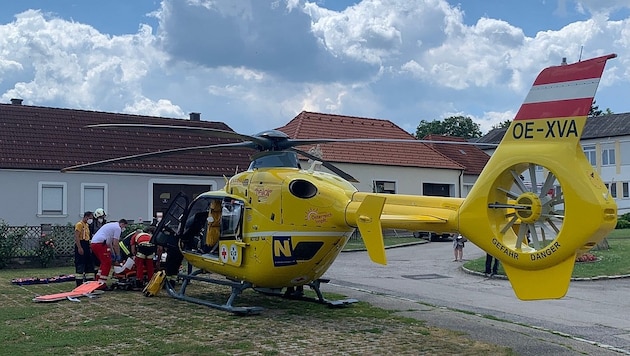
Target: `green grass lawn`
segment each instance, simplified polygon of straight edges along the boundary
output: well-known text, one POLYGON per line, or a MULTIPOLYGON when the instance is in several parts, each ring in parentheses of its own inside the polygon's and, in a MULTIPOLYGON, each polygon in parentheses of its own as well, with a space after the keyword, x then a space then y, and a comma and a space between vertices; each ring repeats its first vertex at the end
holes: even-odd
MULTIPOLYGON (((425 354, 460 354, 466 349, 466 355, 512 355, 511 350, 475 340, 463 333, 427 326, 423 321, 399 316, 396 311, 380 309, 361 301, 343 308, 330 308, 320 304, 274 297, 247 290, 235 301, 235 305, 261 306, 266 309, 259 315, 245 317, 174 299, 162 291, 155 297, 146 297, 138 291, 113 291, 104 293, 93 299, 82 297, 79 302, 65 300, 48 303, 37 303, 32 301, 33 296, 68 291, 74 288, 74 282, 19 286, 11 284, 11 279, 25 277, 43 278, 72 273, 73 267, 39 269, 0 269, 0 339, 2 354, 13 355, 265 355, 309 354, 318 355, 334 354, 357 355, 380 354, 416 355, 425 354)), ((187 295, 222 303, 228 299, 229 291, 226 287, 195 281, 188 286, 187 295)), ((326 298, 337 299, 344 297, 326 293, 326 298)))
MULTIPOLYGON (((610 249, 606 250, 591 250, 590 252, 599 259, 594 262, 576 262, 573 272, 572 278, 591 278, 601 276, 613 276, 630 274, 630 229, 624 229, 622 230, 614 230, 607 237, 610 249)), ((470 270, 483 273, 485 269, 485 257, 465 262, 464 267, 470 270)), ((504 275, 505 273, 500 264, 499 267, 499 274, 504 275)))

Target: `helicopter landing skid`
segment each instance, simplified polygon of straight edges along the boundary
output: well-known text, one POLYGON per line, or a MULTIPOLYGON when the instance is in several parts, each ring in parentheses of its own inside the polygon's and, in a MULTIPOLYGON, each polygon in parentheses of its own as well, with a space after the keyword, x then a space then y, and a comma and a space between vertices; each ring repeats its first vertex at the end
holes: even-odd
POLYGON ((330 281, 326 279, 319 279, 307 284, 316 294, 316 298, 306 296, 304 293, 303 286, 293 287, 287 287, 287 290, 283 293, 281 293, 281 289, 253 288, 257 291, 268 295, 279 296, 287 299, 308 301, 326 305, 330 307, 340 307, 359 302, 357 299, 351 298, 340 300, 329 300, 323 297, 320 287, 321 283, 327 283, 330 281))
POLYGON ((259 314, 265 309, 261 307, 255 307, 233 306, 234 299, 247 288, 252 288, 251 283, 243 283, 198 276, 203 270, 197 270, 189 274, 178 274, 178 279, 184 280, 183 281, 178 291, 175 288, 171 281, 166 280, 165 287, 168 294, 172 297, 181 300, 206 306, 224 311, 230 312, 239 315, 252 315, 259 314), (225 304, 219 304, 211 302, 207 300, 192 297, 185 295, 186 289, 191 280, 195 280, 215 284, 228 286, 232 289, 231 294, 225 304))

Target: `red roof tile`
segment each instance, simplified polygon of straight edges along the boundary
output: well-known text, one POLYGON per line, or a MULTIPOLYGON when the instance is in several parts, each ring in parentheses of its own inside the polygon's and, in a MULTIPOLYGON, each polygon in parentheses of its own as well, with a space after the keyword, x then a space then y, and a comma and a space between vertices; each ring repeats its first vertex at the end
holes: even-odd
MULTIPOLYGON (((123 156, 174 148, 235 142, 232 140, 179 131, 158 131, 146 129, 104 129, 86 128, 85 125, 103 123, 130 123, 176 125, 204 127, 232 131, 226 124, 218 122, 199 121, 77 110, 6 104, 0 104, 0 168, 9 169, 58 170, 65 167, 123 156)), ((154 173, 193 175, 233 175, 237 169, 242 170, 247 169, 252 151, 240 149, 215 151, 198 151, 117 163, 86 169, 92 171, 112 171, 142 173, 154 173)))
MULTIPOLYGON (((428 145, 419 142, 401 143, 394 143, 381 142, 377 143, 337 143, 320 145, 325 160, 333 162, 346 163, 356 163, 429 168, 462 169, 462 166, 428 145)), ((303 111, 286 125, 277 129, 284 132, 292 138, 300 139, 315 138, 338 138, 342 139, 357 138, 381 138, 415 140, 413 136, 390 121, 385 120, 316 113, 303 111)))
MULTIPOLYGON (((429 145, 460 164, 466 168, 464 173, 479 175, 491 157, 477 146, 473 145, 440 144, 433 144, 429 143, 429 145)), ((432 135, 422 138, 426 140, 456 142, 468 142, 463 138, 459 137, 432 135)))

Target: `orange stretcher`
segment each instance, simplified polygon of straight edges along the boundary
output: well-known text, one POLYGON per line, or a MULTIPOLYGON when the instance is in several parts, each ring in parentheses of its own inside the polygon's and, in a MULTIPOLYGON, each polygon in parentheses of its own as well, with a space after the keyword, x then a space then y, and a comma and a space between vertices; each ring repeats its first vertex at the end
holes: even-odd
POLYGON ((71 300, 79 297, 86 296, 91 297, 104 292, 96 289, 101 285, 98 281, 90 281, 80 285, 71 291, 47 295, 39 296, 33 298, 33 302, 50 302, 68 299, 71 300))

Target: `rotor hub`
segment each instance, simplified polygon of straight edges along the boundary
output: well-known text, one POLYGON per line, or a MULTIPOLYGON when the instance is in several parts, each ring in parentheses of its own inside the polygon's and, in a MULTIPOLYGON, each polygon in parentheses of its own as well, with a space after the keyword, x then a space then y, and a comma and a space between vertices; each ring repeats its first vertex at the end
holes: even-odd
POLYGON ((535 193, 531 192, 523 192, 517 199, 517 203, 516 214, 520 219, 524 223, 533 223, 537 221, 540 217, 542 213, 542 204, 541 200, 535 193))

